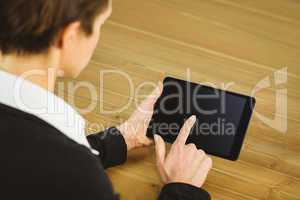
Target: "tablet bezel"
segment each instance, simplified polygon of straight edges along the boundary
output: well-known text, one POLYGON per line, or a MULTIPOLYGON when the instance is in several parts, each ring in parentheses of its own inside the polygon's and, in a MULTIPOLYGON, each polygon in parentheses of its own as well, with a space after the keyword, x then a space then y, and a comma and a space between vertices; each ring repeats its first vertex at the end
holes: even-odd
POLYGON ((240 120, 239 126, 237 129, 236 134, 232 147, 230 155, 228 158, 229 159, 233 161, 234 161, 238 160, 244 141, 250 122, 251 117, 256 103, 256 99, 253 97, 243 95, 234 93, 232 93, 236 95, 245 97, 247 100, 243 111, 241 116, 243 117, 240 120))

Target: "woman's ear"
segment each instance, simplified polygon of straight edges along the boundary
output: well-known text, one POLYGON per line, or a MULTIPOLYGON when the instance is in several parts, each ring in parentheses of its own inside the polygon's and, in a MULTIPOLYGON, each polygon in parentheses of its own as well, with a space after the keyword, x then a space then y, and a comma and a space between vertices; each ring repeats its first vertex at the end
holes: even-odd
POLYGON ((73 22, 68 25, 59 33, 55 43, 55 47, 59 48, 60 49, 69 49, 73 46, 75 41, 78 40, 78 37, 81 30, 80 29, 81 24, 80 23, 79 21, 75 21, 77 22, 73 22))

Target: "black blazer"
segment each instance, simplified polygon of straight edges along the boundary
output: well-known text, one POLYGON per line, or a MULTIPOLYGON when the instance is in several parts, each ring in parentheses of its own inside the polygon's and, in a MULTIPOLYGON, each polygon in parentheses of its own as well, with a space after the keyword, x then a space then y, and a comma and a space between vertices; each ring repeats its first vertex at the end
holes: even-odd
MULTIPOLYGON (((50 199, 55 200, 59 199, 66 200, 108 200, 119 199, 119 196, 114 193, 111 183, 105 172, 105 168, 121 164, 126 161, 127 153, 127 147, 123 137, 117 129, 113 127, 105 131, 106 137, 102 138, 102 133, 92 135, 87 137, 89 142, 92 147, 100 152, 99 157, 92 154, 88 148, 75 142, 46 122, 34 116, 16 109, 0 104, 0 195, 5 199, 17 200, 24 199, 39 200, 50 199)), ((172 183, 164 186, 158 198, 161 200, 170 200, 189 199, 206 200, 210 199, 209 194, 205 191, 187 184, 177 183, 172 183)))

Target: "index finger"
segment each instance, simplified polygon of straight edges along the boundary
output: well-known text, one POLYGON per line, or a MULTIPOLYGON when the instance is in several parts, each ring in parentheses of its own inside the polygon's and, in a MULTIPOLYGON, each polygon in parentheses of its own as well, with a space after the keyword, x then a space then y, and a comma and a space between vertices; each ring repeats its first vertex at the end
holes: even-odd
POLYGON ((193 126, 196 120, 196 116, 194 115, 192 116, 187 120, 186 121, 180 131, 179 135, 177 136, 176 143, 180 145, 185 145, 186 142, 189 136, 191 129, 193 126))

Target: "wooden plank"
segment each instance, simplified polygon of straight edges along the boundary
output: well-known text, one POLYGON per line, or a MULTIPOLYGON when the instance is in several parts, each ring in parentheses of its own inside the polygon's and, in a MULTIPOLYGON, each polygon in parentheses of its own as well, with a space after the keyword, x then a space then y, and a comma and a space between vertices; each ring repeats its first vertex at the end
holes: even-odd
POLYGON ((297 74, 298 70, 297 71, 300 62, 298 58, 299 50, 294 48, 289 47, 270 40, 245 33, 242 34, 233 30, 222 29, 213 24, 206 22, 200 22, 194 19, 186 17, 170 8, 162 6, 159 3, 151 1, 146 1, 139 5, 138 0, 131 0, 130 3, 118 0, 114 3, 119 5, 114 9, 114 13, 111 20, 122 25, 126 25, 139 30, 156 35, 158 37, 180 42, 197 47, 203 51, 209 52, 215 55, 243 62, 267 66, 271 66, 273 68, 279 68, 284 66, 288 66, 292 74, 297 74), (168 19, 173 19, 166 21, 161 19, 163 18, 168 19), (134 10, 134 12, 126 12, 129 10, 134 10), (136 10, 136 5, 140 6, 136 10))
POLYGON ((278 20, 291 23, 298 24, 299 24, 300 18, 299 12, 300 6, 300 5, 299 1, 295 0, 275 0, 271 2, 270 1, 250 0, 245 0, 241 1, 237 0, 214 0, 214 1, 235 7, 240 9, 249 11, 253 13, 253 15, 258 14, 266 15, 278 20))
POLYGON ((253 14, 253 11, 246 9, 242 9, 238 6, 232 6, 232 3, 228 1, 220 1, 216 0, 206 1, 197 1, 189 0, 185 1, 177 0, 171 0, 163 1, 155 0, 162 6, 166 7, 170 7, 186 17, 192 18, 200 22, 206 21, 222 28, 230 31, 234 30, 235 31, 240 32, 240 34, 250 34, 255 35, 261 38, 266 38, 275 42, 279 43, 283 43, 292 47, 298 48, 300 44, 294 41, 300 41, 300 23, 297 24, 293 23, 287 23, 287 21, 279 20, 278 19, 268 15, 260 13, 253 14))
MULTIPOLYGON (((244 93, 250 93, 254 86, 261 80, 269 76, 272 78, 274 70, 262 70, 258 68, 254 68, 256 70, 250 70, 255 66, 248 66, 216 57, 211 57, 207 58, 207 55, 197 54, 200 52, 174 44, 167 42, 162 42, 154 38, 145 36, 140 40, 136 40, 135 37, 136 33, 129 30, 121 30, 124 31, 116 36, 112 36, 115 34, 110 34, 101 44, 103 44, 107 41, 119 40, 119 37, 123 37, 122 39, 125 43, 118 42, 118 45, 113 50, 117 52, 113 55, 116 56, 124 55, 122 57, 117 59, 127 58, 131 59, 135 62, 145 66, 151 67, 152 69, 159 70, 163 69, 170 74, 175 74, 178 76, 183 76, 186 74, 187 68, 190 68, 192 77, 199 81, 203 82, 208 81, 216 84, 233 82, 235 87, 244 93), (158 55, 156 54, 151 55, 151 58, 145 58, 141 56, 141 51, 139 46, 144 45, 143 54, 147 54, 155 49, 155 50, 160 49, 162 53, 158 55), (117 49, 125 46, 127 40, 133 41, 130 48, 122 51, 117 49), (169 52, 165 56, 163 52, 169 52), (241 76, 233 76, 237 73, 241 76), (178 49, 183 49, 183 51, 178 51, 178 49)), ((287 85, 289 91, 288 95, 292 97, 298 97, 300 92, 296 89, 299 82, 299 79, 289 77, 287 85)), ((106 59, 108 50, 105 49, 100 52, 96 52, 95 59, 106 59)), ((121 31, 116 27, 110 27, 112 32, 117 32, 113 30, 121 31)), ((274 86, 270 91, 275 91, 274 86)), ((110 44, 113 46, 116 44, 110 44)))

